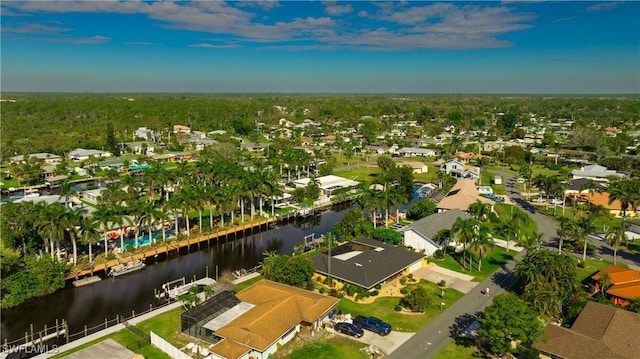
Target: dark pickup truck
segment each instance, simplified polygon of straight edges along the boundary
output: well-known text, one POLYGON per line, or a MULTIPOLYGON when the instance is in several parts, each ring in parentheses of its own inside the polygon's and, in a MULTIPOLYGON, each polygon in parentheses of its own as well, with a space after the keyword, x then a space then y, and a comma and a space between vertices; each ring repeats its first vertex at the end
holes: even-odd
POLYGON ((383 336, 389 334, 391 331, 391 325, 375 317, 356 316, 353 320, 353 324, 361 328, 369 330, 383 336))

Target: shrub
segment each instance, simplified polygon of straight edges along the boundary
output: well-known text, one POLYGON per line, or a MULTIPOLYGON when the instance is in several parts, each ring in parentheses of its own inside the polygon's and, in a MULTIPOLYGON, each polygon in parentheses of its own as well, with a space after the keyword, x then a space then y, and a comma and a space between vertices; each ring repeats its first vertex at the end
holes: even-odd
POLYGON ((405 287, 407 286, 403 287, 402 287, 400 291, 401 294, 406 295, 408 292, 409 294, 409 287, 405 287))
POLYGON ((395 307, 394 305, 394 311, 397 311, 398 312, 402 310, 402 307, 400 305, 396 305, 395 307))
POLYGON ((444 287, 446 286, 446 282, 445 280, 441 280, 436 284, 440 287, 444 287))
POLYGON ((407 278, 403 276, 402 278, 401 276, 399 283, 400 281, 400 284, 404 286, 406 284, 407 280, 407 278))
POLYGON ((370 292, 370 296, 376 296, 380 293, 379 292, 378 290, 374 290, 370 292))
POLYGON ((382 286, 381 284, 377 284, 375 287, 375 289, 380 290, 381 290, 382 286))
POLYGON ((327 292, 327 288, 325 287, 320 287, 319 292, 321 294, 326 294, 327 292))
POLYGON ((409 273, 407 277, 408 277, 409 280, 414 281, 414 277, 413 273, 409 273))
POLYGON ((439 249, 434 252, 433 257, 436 259, 444 259, 444 252, 440 249, 439 249))
POLYGON ((415 312, 424 312, 431 303, 431 299, 426 289, 421 286, 417 286, 410 291, 405 297, 401 299, 400 304, 401 305, 410 309, 415 312))

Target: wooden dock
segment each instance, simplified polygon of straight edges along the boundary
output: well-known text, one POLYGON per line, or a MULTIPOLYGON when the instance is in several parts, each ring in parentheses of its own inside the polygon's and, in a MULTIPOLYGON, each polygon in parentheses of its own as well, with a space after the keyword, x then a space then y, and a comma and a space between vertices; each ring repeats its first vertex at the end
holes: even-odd
POLYGON ((92 275, 96 272, 105 271, 114 266, 132 261, 156 256, 160 254, 169 254, 170 252, 177 251, 182 248, 187 248, 193 245, 228 236, 269 225, 277 220, 276 218, 266 218, 259 220, 230 227, 222 228, 202 234, 193 234, 190 236, 186 236, 181 240, 177 242, 166 243, 162 242, 156 246, 148 246, 140 247, 138 252, 134 252, 129 254, 125 253, 126 257, 115 259, 100 263, 94 263, 93 266, 73 269, 65 278, 67 280, 75 280, 87 275, 92 275))

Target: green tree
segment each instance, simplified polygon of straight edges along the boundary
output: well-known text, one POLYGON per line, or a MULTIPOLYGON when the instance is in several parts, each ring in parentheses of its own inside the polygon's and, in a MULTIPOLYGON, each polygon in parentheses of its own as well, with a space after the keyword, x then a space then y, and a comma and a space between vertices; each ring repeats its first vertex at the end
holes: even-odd
POLYGON ((544 250, 530 252, 515 266, 515 273, 522 282, 523 293, 521 297, 530 304, 531 308, 547 318, 558 318, 562 311, 563 305, 570 301, 577 292, 580 287, 576 272, 576 259, 572 256, 544 250))
POLYGON ((515 352, 521 352, 529 349, 544 329, 541 321, 537 318, 537 314, 528 307, 527 303, 516 296, 511 294, 502 294, 493 298, 492 304, 487 307, 478 319, 481 324, 477 331, 477 334, 490 341, 492 351, 497 354, 513 353, 512 342, 518 343, 515 352))
POLYGON ((106 133, 105 148, 115 156, 118 157, 120 156, 120 147, 116 138, 115 133, 113 126, 113 124, 109 122, 106 126, 106 133))
POLYGON ((485 255, 490 251, 493 246, 490 240, 489 232, 489 228, 483 225, 482 224, 479 228, 475 238, 469 245, 469 250, 477 255, 478 259, 478 271, 482 271, 482 260, 485 255))
POLYGON ((622 242, 627 240, 626 232, 626 228, 625 228, 623 223, 620 223, 609 228, 605 234, 605 237, 608 243, 613 247, 614 255, 614 264, 617 264, 617 251, 622 242))
POLYGON ((400 304, 402 306, 410 309, 414 312, 423 312, 431 305, 433 301, 424 287, 418 285, 412 289, 401 299, 400 304))
POLYGON ((435 213, 436 207, 435 203, 428 199, 423 199, 416 202, 407 212, 407 219, 418 220, 428 216, 435 213))

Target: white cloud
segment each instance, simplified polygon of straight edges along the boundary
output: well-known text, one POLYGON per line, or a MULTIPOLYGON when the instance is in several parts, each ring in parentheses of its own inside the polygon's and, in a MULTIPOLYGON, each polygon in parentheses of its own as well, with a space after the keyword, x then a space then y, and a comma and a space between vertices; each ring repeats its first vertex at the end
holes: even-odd
POLYGON ((266 0, 250 1, 246 1, 242 0, 244 1, 238 1, 234 4, 240 7, 257 7, 262 9, 266 11, 270 10, 274 8, 280 7, 281 5, 278 1, 266 0))
POLYGON ((152 46, 156 44, 149 42, 148 42, 128 41, 130 42, 124 42, 122 43, 126 45, 141 46, 152 46))
POLYGON ((237 48, 241 47, 240 45, 236 44, 224 44, 220 45, 205 43, 200 43, 196 44, 192 44, 187 47, 194 48, 211 48, 220 49, 237 48))
MULTIPOLYGON (((371 13, 363 10, 358 13, 359 17, 369 19, 364 28, 344 20, 337 21, 325 16, 290 17, 274 23, 269 22, 257 12, 256 7, 272 9, 283 4, 267 1, 227 3, 220 1, 170 2, 146 2, 134 0, 125 2, 115 1, 41 1, 11 2, 8 6, 17 12, 30 13, 96 12, 100 13, 145 14, 159 26, 169 29, 187 30, 221 35, 230 40, 258 43, 273 43, 268 47, 280 46, 284 49, 299 47, 308 49, 349 48, 377 50, 439 48, 456 49, 487 48, 513 46, 510 42, 497 39, 500 35, 531 28, 535 15, 531 13, 521 13, 505 5, 446 3, 399 2, 375 1, 371 13)), ((326 14, 334 16, 354 11, 350 3, 324 2, 326 14)), ((201 43, 189 46, 196 47, 206 47, 241 46, 237 44, 230 45, 201 43)))
POLYGON ((49 26, 41 24, 34 23, 32 24, 26 24, 15 26, 10 24, 2 26, 2 31, 4 32, 22 34, 53 35, 71 31, 71 28, 67 28, 55 26, 49 26))
POLYGON ((339 4, 335 1, 322 1, 325 6, 325 13, 335 16, 341 15, 349 13, 353 11, 351 4, 341 5, 337 5, 339 4))
POLYGON ((617 7, 621 4, 621 2, 613 1, 609 2, 598 3, 591 5, 586 8, 589 12, 605 11, 613 9, 617 7))

